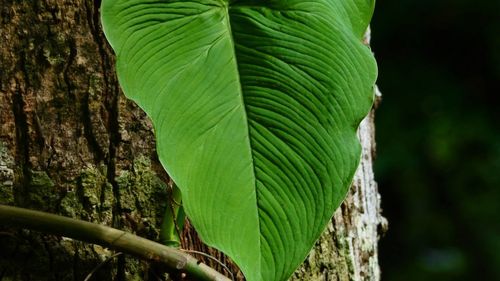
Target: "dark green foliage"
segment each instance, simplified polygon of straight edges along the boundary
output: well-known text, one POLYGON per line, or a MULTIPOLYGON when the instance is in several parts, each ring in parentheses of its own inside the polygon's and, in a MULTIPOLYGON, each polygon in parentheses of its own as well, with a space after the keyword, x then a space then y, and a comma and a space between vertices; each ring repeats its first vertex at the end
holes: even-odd
POLYGON ((377 117, 378 159, 376 163, 377 175, 382 195, 384 212, 390 221, 390 230, 381 243, 381 264, 386 281, 410 280, 500 280, 500 221, 499 217, 500 181, 500 109, 498 96, 500 92, 500 2, 487 0, 473 1, 443 1, 389 0, 378 3, 373 24, 373 46, 380 64, 379 82, 384 98, 377 117))

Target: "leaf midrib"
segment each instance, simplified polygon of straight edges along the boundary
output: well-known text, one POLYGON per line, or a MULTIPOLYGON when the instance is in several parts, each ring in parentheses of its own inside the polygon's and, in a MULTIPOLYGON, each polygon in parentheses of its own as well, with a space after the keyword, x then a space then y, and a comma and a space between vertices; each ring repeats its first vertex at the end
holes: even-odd
POLYGON ((256 183, 256 177, 255 160, 253 150, 252 141, 250 135, 250 129, 249 120, 247 112, 247 107, 244 99, 243 92, 242 84, 240 78, 240 74, 239 67, 235 45, 235 42, 232 30, 229 10, 230 8, 230 3, 225 2, 223 7, 224 11, 224 17, 228 29, 228 33, 229 39, 231 46, 234 64, 236 70, 236 74, 237 83, 239 87, 239 94, 241 102, 243 106, 243 111, 248 139, 248 145, 251 157, 251 159, 253 178, 252 176, 253 181, 252 185, 253 185, 255 192, 255 198, 256 216, 258 229, 257 232, 259 236, 258 243, 259 255, 258 253, 259 275, 262 279, 262 266, 261 229, 260 210, 258 202, 258 197, 257 195, 258 191, 256 183))

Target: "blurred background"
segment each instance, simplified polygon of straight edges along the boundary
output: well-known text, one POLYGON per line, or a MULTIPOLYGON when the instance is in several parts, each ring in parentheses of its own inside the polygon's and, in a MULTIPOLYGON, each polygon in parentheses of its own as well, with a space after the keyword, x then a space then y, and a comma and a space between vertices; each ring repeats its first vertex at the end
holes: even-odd
POLYGON ((380 258, 384 281, 461 280, 500 280, 500 0, 444 0, 386 0, 378 1, 372 25, 372 46, 379 64, 379 86, 384 98, 377 112, 377 148, 376 175, 382 197, 383 214, 389 219, 389 230, 380 243, 380 258))

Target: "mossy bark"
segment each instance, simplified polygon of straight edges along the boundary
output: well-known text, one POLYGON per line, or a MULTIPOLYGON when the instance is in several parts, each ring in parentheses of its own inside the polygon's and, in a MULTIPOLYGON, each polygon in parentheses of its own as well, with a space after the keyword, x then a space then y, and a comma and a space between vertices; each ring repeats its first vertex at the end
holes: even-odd
MULTIPOLYGON (((99 20, 99 0, 38 0, 32 1, 0 0, 0 123, 0 204, 8 204, 55 213, 99 223, 130 231, 153 240, 158 240, 162 217, 169 204, 167 186, 169 178, 157 160, 152 126, 146 115, 132 102, 126 99, 120 91, 114 68, 114 56, 103 35, 99 20)), ((82 280, 98 265, 114 254, 107 249, 68 239, 0 226, 0 280, 82 280)), ((378 203, 365 210, 360 210, 352 198, 370 198, 378 202, 378 193, 356 194, 360 189, 356 187, 311 255, 304 268, 297 272, 297 280, 377 280, 376 240, 357 244, 359 237, 352 236, 352 229, 358 229, 360 213, 367 212, 379 215, 378 203), (357 268, 368 267, 375 269, 359 276, 357 268), (353 254, 361 259, 352 259, 353 254)), ((111 260, 94 274, 93 280, 157 280, 163 277, 154 266, 130 257, 120 256, 111 260)), ((184 248, 206 252, 229 265, 240 281, 242 276, 226 257, 202 244, 187 222, 182 237, 184 248)), ((379 220, 360 225, 375 235, 379 220)), ((219 270, 224 270, 211 260, 203 259, 219 270)), ((366 180, 354 184, 365 185, 366 180)), ((370 121, 368 130, 374 130, 370 121)), ((371 166, 365 172, 371 173, 371 166)))

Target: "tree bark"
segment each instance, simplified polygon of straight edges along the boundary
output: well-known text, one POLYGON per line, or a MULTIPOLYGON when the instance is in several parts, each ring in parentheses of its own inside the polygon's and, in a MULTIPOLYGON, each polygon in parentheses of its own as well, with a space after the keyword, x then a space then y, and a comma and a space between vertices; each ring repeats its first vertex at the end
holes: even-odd
MULTIPOLYGON (((133 103, 122 96, 114 70, 114 56, 101 31, 99 11, 100 0, 42 0, 30 1, 0 0, 0 122, 0 203, 51 212, 115 227, 132 232, 152 240, 158 240, 162 216, 169 205, 167 184, 169 179, 157 159, 152 126, 146 115, 133 103)), ((377 227, 381 221, 378 195, 371 167, 374 150, 373 129, 373 113, 361 124, 360 135, 363 145, 363 160, 349 195, 302 268, 296 274, 293 280, 379 280, 379 273, 377 259, 377 227)), ((64 238, 22 230, 11 229, 0 226, 0 280, 83 280, 95 268, 114 254, 107 249, 64 238)), ((153 265, 121 255, 109 261, 93 275, 94 280, 157 280, 163 278, 161 271, 153 265)), ((183 248, 205 252, 227 264, 238 280, 242 280, 242 275, 224 255, 202 244, 188 222, 182 234, 183 248)), ((214 262, 201 256, 197 256, 220 271, 225 270, 214 262)))

